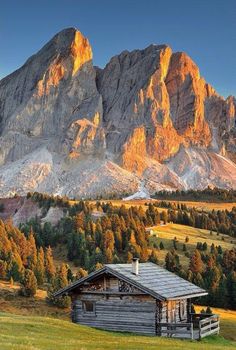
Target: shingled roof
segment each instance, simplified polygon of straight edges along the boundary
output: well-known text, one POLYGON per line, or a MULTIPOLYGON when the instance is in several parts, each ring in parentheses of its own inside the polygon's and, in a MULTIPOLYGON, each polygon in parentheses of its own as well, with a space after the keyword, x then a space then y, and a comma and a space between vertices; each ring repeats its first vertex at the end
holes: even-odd
POLYGON ((189 298, 202 296, 208 294, 205 290, 189 282, 160 266, 150 262, 139 264, 139 271, 138 275, 132 274, 132 264, 108 264, 100 270, 96 271, 66 287, 56 292, 54 295, 59 296, 67 293, 93 279, 104 273, 112 275, 125 281, 131 284, 147 294, 151 295, 155 298, 162 300, 173 300, 179 298, 189 298))

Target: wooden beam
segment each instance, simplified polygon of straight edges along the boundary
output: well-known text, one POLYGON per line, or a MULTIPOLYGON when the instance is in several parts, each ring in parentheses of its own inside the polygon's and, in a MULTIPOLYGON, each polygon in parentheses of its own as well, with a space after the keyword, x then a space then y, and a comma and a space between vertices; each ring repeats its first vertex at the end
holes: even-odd
POLYGON ((109 291, 81 291, 80 294, 85 294, 102 295, 129 295, 133 296, 146 295, 146 293, 140 292, 125 292, 109 291))

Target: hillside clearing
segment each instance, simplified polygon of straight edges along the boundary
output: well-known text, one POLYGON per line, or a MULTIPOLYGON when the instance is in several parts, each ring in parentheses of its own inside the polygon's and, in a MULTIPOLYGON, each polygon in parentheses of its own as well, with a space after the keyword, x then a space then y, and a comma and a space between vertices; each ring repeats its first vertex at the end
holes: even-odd
POLYGON ((70 319, 70 309, 64 309, 54 306, 49 305, 46 301, 47 291, 40 289, 38 289, 35 297, 31 297, 27 298, 19 295, 18 292, 20 287, 19 283, 15 283, 12 286, 9 282, 0 280, 0 311, 9 313, 13 314, 29 316, 49 316, 57 318, 70 319))
POLYGON ((235 348, 235 343, 218 336, 202 340, 201 345, 196 341, 178 340, 154 337, 137 336, 130 334, 113 333, 94 329, 84 326, 73 324, 67 321, 59 320, 46 317, 32 316, 23 316, 0 313, 0 320, 1 326, 0 330, 1 350, 86 350, 115 350, 143 350, 147 349, 154 350, 154 349, 171 350, 185 349, 192 350, 201 348, 205 350, 212 350, 231 349, 235 348))
MULTIPOLYGON (((224 202, 226 203, 219 202, 189 201, 166 200, 147 199, 133 200, 128 201, 119 199, 115 200, 116 199, 113 199, 109 200, 100 200, 100 202, 104 202, 106 203, 110 202, 115 206, 119 206, 124 205, 128 208, 132 206, 142 206, 143 208, 147 208, 146 204, 165 201, 165 202, 169 202, 179 204, 184 204, 188 207, 195 207, 197 210, 202 211, 210 211, 214 209, 217 210, 232 210, 233 207, 236 207, 236 202, 224 202)), ((71 205, 73 205, 73 204, 78 201, 70 201, 71 205)), ((94 203, 94 204, 98 201, 89 201, 90 203, 94 203)), ((162 208, 156 208, 160 210, 165 210, 162 208)))
POLYGON ((192 253, 196 247, 196 244, 199 242, 203 243, 206 242, 209 250, 212 243, 216 246, 221 246, 223 250, 227 249, 231 249, 235 247, 236 240, 230 236, 221 234, 219 235, 213 231, 211 235, 209 230, 200 229, 188 226, 177 224, 171 224, 169 223, 165 225, 160 225, 152 227, 153 234, 150 238, 150 243, 157 243, 159 247, 161 241, 164 245, 164 249, 158 252, 159 259, 161 264, 163 264, 166 256, 167 252, 173 248, 173 241, 176 236, 177 244, 177 252, 180 257, 180 263, 187 267, 190 259, 185 256, 185 252, 183 250, 183 244, 185 244, 188 252, 192 253), (186 237, 188 237, 189 241, 185 242, 186 237))

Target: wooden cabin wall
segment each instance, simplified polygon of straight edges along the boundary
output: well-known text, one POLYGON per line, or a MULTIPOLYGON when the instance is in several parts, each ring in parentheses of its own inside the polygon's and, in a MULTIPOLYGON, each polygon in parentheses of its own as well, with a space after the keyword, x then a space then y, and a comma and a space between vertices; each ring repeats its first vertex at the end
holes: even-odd
POLYGON ((73 322, 104 329, 118 331, 124 331, 151 335, 155 335, 157 331, 157 323, 161 322, 165 323, 187 322, 187 300, 165 301, 159 301, 147 294, 143 294, 136 288, 112 276, 101 276, 101 277, 82 286, 79 290, 75 290, 72 296, 72 318, 73 322), (95 313, 89 313, 83 310, 83 301, 93 301, 95 304, 95 313))
POLYGON ((108 330, 131 332, 143 334, 154 335, 156 334, 156 325, 155 321, 156 303, 153 298, 146 296, 122 296, 122 300, 120 296, 112 296, 92 295, 86 294, 88 295, 78 295, 77 299, 73 303, 73 314, 72 316, 73 322, 108 330), (95 314, 90 315, 90 314, 84 312, 82 304, 86 300, 95 301, 95 314))

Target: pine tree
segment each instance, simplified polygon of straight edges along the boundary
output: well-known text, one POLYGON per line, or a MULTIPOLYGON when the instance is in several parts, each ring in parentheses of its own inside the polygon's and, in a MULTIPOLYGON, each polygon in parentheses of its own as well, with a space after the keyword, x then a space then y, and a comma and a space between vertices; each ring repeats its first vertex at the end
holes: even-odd
POLYGON ((175 251, 176 250, 172 250, 167 253, 165 259, 165 263, 166 269, 167 269, 172 272, 177 272, 179 271, 181 267, 179 261, 179 257, 175 251))
POLYGON ((112 231, 110 230, 106 230, 103 236, 103 250, 106 255, 106 250, 107 252, 108 248, 112 256, 114 249, 114 243, 115 245, 114 235, 112 231))
POLYGON ((7 274, 7 265, 6 261, 0 260, 0 279, 5 279, 7 274))
POLYGON ((178 250, 177 245, 177 238, 175 237, 173 241, 173 248, 176 250, 178 250))
POLYGON ((30 297, 35 295, 37 290, 37 280, 32 270, 27 269, 26 268, 25 273, 22 283, 22 286, 20 290, 20 294, 25 296, 30 297))
POLYGON ((151 255, 149 259, 150 261, 156 264, 158 264, 158 260, 159 262, 158 258, 158 254, 153 248, 151 255))
POLYGON ((20 281, 22 278, 24 273, 24 269, 22 261, 20 256, 17 251, 12 255, 10 256, 10 260, 7 267, 7 272, 8 278, 13 277, 14 281, 20 281))
POLYGON ((107 248, 105 252, 105 258, 107 263, 112 263, 113 259, 113 254, 111 249, 109 248, 107 248))
POLYGON ((168 216, 167 211, 162 211, 161 215, 161 219, 162 219, 164 224, 167 224, 168 220, 168 216))
POLYGON ((52 251, 50 247, 49 246, 46 250, 45 259, 45 271, 48 282, 51 282, 55 276, 56 269, 55 268, 52 253, 52 251))
POLYGON ((66 287, 68 284, 68 278, 67 280, 68 272, 68 265, 67 265, 64 263, 62 263, 58 272, 57 273, 57 279, 58 289, 66 287))
POLYGON ((34 234, 32 227, 30 228, 30 232, 28 240, 28 268, 32 270, 34 270, 36 266, 37 262, 37 250, 35 241, 34 234))
POLYGON ((101 263, 97 262, 95 266, 95 270, 98 270, 102 268, 103 266, 101 263))
POLYGON ((207 306, 206 310, 206 314, 212 314, 212 310, 211 310, 210 306, 207 306))
POLYGON ((76 273, 76 278, 79 279, 87 276, 88 275, 88 271, 84 270, 86 269, 80 268, 79 267, 77 274, 76 273))
POLYGON ((56 273, 56 274, 52 282, 50 289, 49 287, 47 301, 51 304, 64 308, 69 306, 71 301, 69 296, 54 297, 54 292, 57 291, 62 288, 66 287, 68 284, 67 274, 68 272, 68 267, 67 265, 63 263, 60 268, 56 273))
POLYGON ((34 270, 35 276, 36 276, 38 285, 42 285, 44 283, 45 273, 44 260, 45 260, 43 248, 41 246, 37 254, 37 261, 36 266, 34 270))
POLYGON ((236 272, 234 271, 233 271, 228 275, 227 280, 227 284, 229 296, 229 307, 235 310, 236 308, 236 272))
POLYGON ((201 273, 203 270, 203 264, 199 250, 196 249, 192 255, 190 259, 190 263, 189 266, 190 270, 194 273, 201 273))

